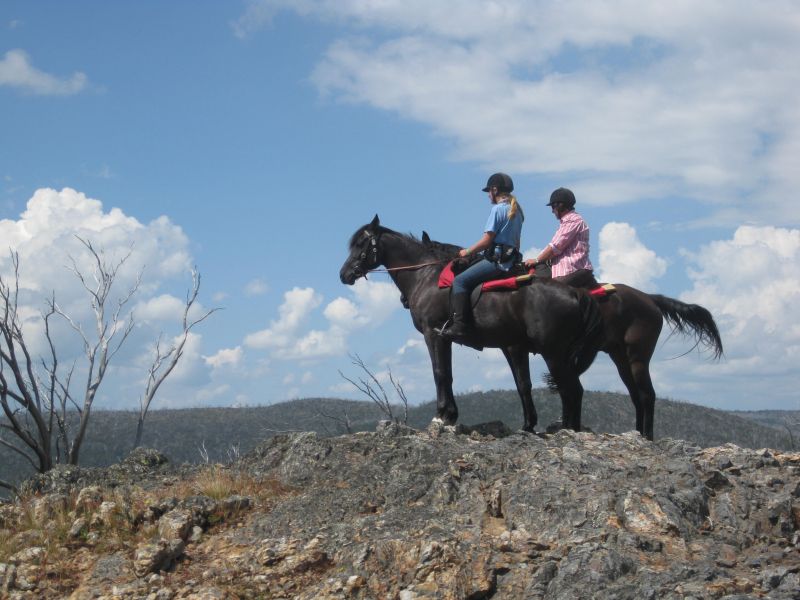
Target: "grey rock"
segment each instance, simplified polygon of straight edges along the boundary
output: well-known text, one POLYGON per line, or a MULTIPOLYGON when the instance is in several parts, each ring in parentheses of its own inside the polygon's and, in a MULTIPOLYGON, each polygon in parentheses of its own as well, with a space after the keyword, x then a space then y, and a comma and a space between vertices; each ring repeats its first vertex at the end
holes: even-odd
POLYGON ((9 559, 11 563, 16 565, 41 564, 45 558, 47 553, 43 547, 33 546, 35 547, 26 548, 14 554, 9 559))
POLYGON ((68 537, 71 539, 77 539, 88 531, 88 523, 86 518, 80 517, 73 521, 68 533, 68 537))
POLYGON ((138 548, 135 553, 133 568, 137 576, 142 577, 149 573, 157 571, 167 570, 171 567, 175 560, 183 554, 185 547, 183 540, 179 539, 171 540, 160 540, 156 543, 146 544, 138 548))
MULTIPOLYGON (((203 496, 165 499, 144 510, 138 523, 159 521, 160 534, 172 538, 141 545, 134 554, 99 560, 81 589, 93 589, 93 581, 110 597, 112 584, 122 597, 154 597, 162 589, 176 597, 237 593, 239 597, 330 598, 511 598, 574 599, 797 598, 800 573, 800 454, 749 450, 731 445, 702 449, 682 440, 664 439, 651 443, 634 432, 618 435, 565 431, 542 436, 510 431, 499 425, 466 428, 431 425, 425 432, 387 425, 379 431, 325 438, 306 433, 274 437, 226 468, 257 481, 278 480, 285 490, 273 498, 236 496, 220 501, 203 496), (210 516, 238 511, 236 522, 200 533, 210 516), (194 540, 190 560, 181 561, 186 539, 194 540), (174 567, 177 576, 159 574, 174 567)), ((164 465, 154 458, 129 476, 144 486, 164 480, 164 465)), ((94 478, 101 494, 89 502, 96 511, 108 490, 124 480, 104 474, 94 478)), ((32 535, 24 547, 44 545, 32 535)))
POLYGON ((159 519, 158 526, 158 532, 161 537, 167 540, 179 539, 185 542, 188 538, 191 532, 194 523, 191 512, 185 509, 175 509, 165 514, 159 519))
POLYGON ((99 584, 103 582, 112 582, 121 578, 129 572, 130 565, 130 561, 123 553, 119 553, 100 557, 96 562, 92 570, 91 579, 95 584, 99 584))
POLYGON ((13 589, 16 581, 16 577, 17 569, 15 565, 6 563, 0 563, 0 592, 6 594, 13 589))
POLYGON ((253 499, 247 496, 233 495, 221 501, 218 507, 225 513, 233 513, 238 511, 247 510, 253 506, 253 499))

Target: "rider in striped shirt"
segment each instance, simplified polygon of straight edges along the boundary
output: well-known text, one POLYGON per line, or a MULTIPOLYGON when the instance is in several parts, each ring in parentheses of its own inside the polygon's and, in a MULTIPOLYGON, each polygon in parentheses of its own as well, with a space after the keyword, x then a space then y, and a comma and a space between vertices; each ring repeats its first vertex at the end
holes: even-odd
POLYGON ((593 267, 589 258, 589 227, 583 219, 574 209, 576 200, 572 191, 565 188, 558 188, 552 193, 547 206, 551 206, 553 214, 559 219, 560 225, 552 240, 536 258, 525 261, 526 267, 533 268, 540 263, 552 260, 552 278, 573 286, 592 288, 598 285, 593 275, 593 267))

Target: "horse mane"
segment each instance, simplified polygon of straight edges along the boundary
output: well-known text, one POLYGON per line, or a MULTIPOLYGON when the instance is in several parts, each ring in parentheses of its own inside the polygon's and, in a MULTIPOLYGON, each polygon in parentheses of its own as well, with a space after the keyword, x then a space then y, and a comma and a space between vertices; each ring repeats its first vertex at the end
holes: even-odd
POLYGON ((432 253, 437 258, 445 259, 446 258, 452 258, 456 256, 461 248, 461 246, 437 241, 427 238, 422 242, 426 249, 432 253))
MULTIPOLYGON (((398 232, 383 226, 379 225, 377 229, 377 235, 381 235, 385 234, 395 236, 417 245, 428 247, 427 245, 411 233, 405 234, 398 232)), ((365 231, 370 227, 370 223, 359 228, 352 236, 349 242, 349 247, 351 249, 359 243, 365 231)))

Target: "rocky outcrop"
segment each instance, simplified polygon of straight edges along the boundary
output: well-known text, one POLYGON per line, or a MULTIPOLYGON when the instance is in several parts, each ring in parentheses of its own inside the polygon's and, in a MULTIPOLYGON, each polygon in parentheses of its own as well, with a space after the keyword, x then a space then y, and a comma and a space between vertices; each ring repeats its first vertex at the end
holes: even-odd
MULTIPOLYGON (((169 598, 394 598, 402 600, 429 598, 636 598, 800 598, 800 455, 727 446, 701 449, 679 440, 645 441, 638 434, 602 435, 564 431, 544 436, 514 432, 497 423, 475 429, 434 427, 425 432, 387 423, 377 431, 326 439, 310 433, 280 436, 267 441, 231 468, 252 482, 280 482, 282 492, 258 497, 237 494, 221 501, 198 495, 160 500, 133 518, 152 525, 152 538, 112 551, 102 551, 102 543, 72 542, 83 554, 84 573, 70 590, 72 597, 169 598)), ((32 575, 46 563, 44 545, 32 536, 28 554, 0 563, 0 593, 15 597, 46 597, 46 587, 32 575)), ((109 500, 102 492, 83 492, 86 505, 95 508, 75 515, 84 531, 109 500)), ((81 490, 55 486, 53 493, 79 495, 81 490)))

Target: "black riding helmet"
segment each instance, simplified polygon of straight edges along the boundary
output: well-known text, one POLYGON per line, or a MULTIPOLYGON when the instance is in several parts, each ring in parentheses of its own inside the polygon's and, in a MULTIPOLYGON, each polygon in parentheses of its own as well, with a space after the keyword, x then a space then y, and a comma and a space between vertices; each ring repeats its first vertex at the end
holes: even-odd
POLYGON ((496 187, 499 192, 505 192, 509 193, 513 191, 514 187, 513 182, 510 176, 504 173, 495 173, 489 177, 486 186, 482 191, 487 193, 491 188, 496 187))
POLYGON ((551 193, 550 200, 545 206, 552 206, 556 204, 562 204, 569 208, 574 208, 576 201, 575 197, 572 191, 566 188, 560 187, 551 193))

